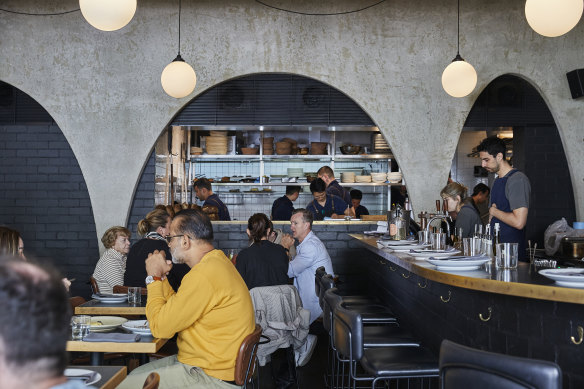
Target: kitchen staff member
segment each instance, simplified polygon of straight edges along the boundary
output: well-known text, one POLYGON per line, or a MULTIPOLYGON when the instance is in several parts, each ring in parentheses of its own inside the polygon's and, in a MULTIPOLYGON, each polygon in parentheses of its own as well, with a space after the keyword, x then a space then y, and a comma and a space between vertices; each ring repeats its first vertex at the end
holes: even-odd
POLYGON ((342 219, 346 216, 351 216, 349 205, 340 197, 332 195, 326 193, 326 184, 322 179, 318 178, 310 183, 310 187, 314 200, 307 205, 306 209, 312 213, 314 220, 322 220, 326 217, 330 217, 334 219, 342 219))
POLYGON ((317 172, 317 176, 325 182, 326 186, 326 192, 328 195, 332 195, 340 197, 343 201, 349 205, 350 209, 350 216, 355 216, 355 212, 352 207, 352 203, 350 193, 341 186, 335 178, 333 170, 328 166, 322 166, 317 172))
POLYGON ((294 210, 294 206, 293 202, 298 199, 301 188, 300 186, 286 186, 286 191, 285 195, 275 200, 273 204, 271 213, 273 221, 289 221, 291 218, 294 210))
POLYGON ((196 196, 199 200, 204 201, 203 207, 206 206, 213 206, 217 207, 218 211, 219 220, 224 221, 231 221, 230 215, 228 209, 225 204, 221 201, 217 195, 213 193, 211 184, 209 180, 205 178, 200 178, 193 183, 193 187, 195 191, 196 196))
POLYGON ((489 211, 491 227, 491 231, 494 231, 494 223, 500 223, 500 243, 508 242, 519 243, 519 260, 524 259, 526 248, 525 229, 528 213, 531 187, 529 180, 525 174, 511 167, 505 158, 506 152, 506 146, 503 140, 495 136, 484 139, 477 148, 482 162, 482 167, 488 171, 499 175, 492 186, 489 211))

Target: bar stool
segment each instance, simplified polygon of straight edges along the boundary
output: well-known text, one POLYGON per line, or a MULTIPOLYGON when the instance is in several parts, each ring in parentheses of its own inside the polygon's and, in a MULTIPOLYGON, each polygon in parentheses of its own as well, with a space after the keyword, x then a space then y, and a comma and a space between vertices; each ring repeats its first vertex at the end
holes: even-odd
POLYGON ((381 380, 386 381, 397 379, 402 379, 439 377, 438 361, 429 350, 423 347, 386 347, 364 348, 365 340, 363 323, 361 315, 344 307, 341 303, 335 307, 333 325, 333 342, 340 356, 349 360, 349 386, 356 388, 356 382, 371 381, 371 388, 375 388, 376 383, 381 380), (358 361, 365 374, 357 374, 357 363, 358 361))
MULTIPOLYGON (((364 341, 364 348, 395 347, 417 347, 421 344, 412 334, 396 325, 391 326, 385 325, 374 325, 366 325, 363 327, 364 341)), ((338 305, 345 307, 342 297, 338 295, 336 288, 331 288, 325 292, 323 315, 323 325, 325 329, 329 334, 329 359, 327 365, 327 374, 331 383, 338 382, 338 373, 340 365, 350 361, 342 358, 338 355, 334 342, 333 333, 334 310, 338 305)), ((337 386, 333 384, 330 386, 337 386)))
POLYGON ((479 350, 457 344, 448 340, 443 340, 441 345, 439 362, 441 383, 441 389, 451 389, 465 387, 476 389, 496 388, 501 389, 519 389, 523 388, 540 389, 560 389, 562 385, 562 373, 560 367, 553 362, 517 357, 479 350))

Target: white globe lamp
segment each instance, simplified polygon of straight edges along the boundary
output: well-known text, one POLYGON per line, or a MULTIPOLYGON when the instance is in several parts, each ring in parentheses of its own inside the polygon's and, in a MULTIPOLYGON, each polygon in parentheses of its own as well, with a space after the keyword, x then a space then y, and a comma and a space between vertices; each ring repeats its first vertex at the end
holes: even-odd
POLYGON ((450 95, 457 98, 464 97, 471 93, 477 85, 477 74, 473 66, 464 60, 458 54, 449 66, 445 68, 442 75, 442 85, 444 90, 450 95))
POLYGON ((79 0, 80 9, 83 16, 90 25, 97 29, 104 31, 112 31, 119 30, 130 22, 136 12, 137 4, 137 0, 79 0))
POLYGON ((192 93, 196 85, 196 74, 193 68, 189 64, 185 62, 179 54, 172 62, 165 67, 161 75, 161 83, 164 90, 169 96, 176 98, 182 98, 192 93))
POLYGON ((575 27, 581 18, 584 10, 584 0, 527 0, 525 4, 525 13, 528 23, 533 30, 542 36, 551 37, 557 37, 565 34, 575 27))

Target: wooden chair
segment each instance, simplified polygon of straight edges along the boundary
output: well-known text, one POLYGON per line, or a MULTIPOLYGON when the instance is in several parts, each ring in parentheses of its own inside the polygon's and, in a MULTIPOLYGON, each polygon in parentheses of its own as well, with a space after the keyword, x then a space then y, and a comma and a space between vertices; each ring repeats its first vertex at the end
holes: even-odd
POLYGON ((100 293, 99 287, 97 283, 97 282, 93 276, 90 276, 90 283, 93 295, 94 294, 96 294, 100 293))
POLYGON ((261 325, 256 324, 255 329, 250 335, 246 336, 242 342, 236 359, 235 370, 235 383, 240 386, 246 388, 247 383, 251 381, 257 364, 256 354, 262 331, 261 325))
POLYGON ((148 375, 148 376, 145 381, 142 389, 158 389, 160 381, 160 377, 158 373, 154 372, 153 372, 148 375))
POLYGON ((86 301, 83 297, 79 296, 75 296, 70 298, 70 304, 73 312, 74 312, 75 308, 76 307, 86 302, 86 301))
MULTIPOLYGON (((113 293, 116 293, 127 294, 129 286, 116 285, 113 288, 113 293)), ((141 295, 146 296, 147 294, 147 288, 145 287, 141 287, 141 295)))

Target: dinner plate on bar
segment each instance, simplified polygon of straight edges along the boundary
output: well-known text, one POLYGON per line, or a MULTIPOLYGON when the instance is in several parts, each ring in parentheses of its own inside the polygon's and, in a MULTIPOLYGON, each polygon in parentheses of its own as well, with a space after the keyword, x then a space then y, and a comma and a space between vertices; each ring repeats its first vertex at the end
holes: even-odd
POLYGON ((421 250, 426 248, 430 246, 430 244, 417 244, 413 245, 400 245, 385 247, 389 250, 395 252, 403 252, 407 253, 411 250, 421 250))
POLYGON ((97 372, 92 370, 72 368, 69 368, 64 371, 65 376, 69 381, 74 380, 80 380, 87 386, 97 383, 102 379, 101 374, 97 372))
POLYGON ((137 334, 144 335, 152 336, 148 321, 146 320, 135 320, 131 321, 128 321, 122 324, 122 327, 127 330, 137 334))
POLYGON ((426 258, 433 257, 437 259, 450 257, 460 253, 460 251, 455 249, 441 250, 428 249, 416 250, 411 249, 408 254, 414 257, 426 258))
POLYGON ((476 270, 482 267, 482 265, 492 260, 490 258, 485 256, 471 259, 455 258, 457 259, 436 259, 435 257, 425 258, 426 261, 437 267, 437 270, 454 271, 465 271, 476 270))
POLYGON ((90 331, 93 332, 106 332, 111 331, 117 328, 124 323, 128 321, 128 319, 117 316, 91 316, 90 331))
POLYGON ((397 246, 410 245, 414 245, 418 244, 418 240, 394 240, 384 239, 382 238, 377 241, 380 243, 387 246, 397 246))
POLYGON ((550 279, 554 280, 557 285, 562 286, 576 288, 584 288, 584 269, 580 268, 565 268, 563 269, 542 269, 538 273, 550 279))
POLYGON ((103 294, 99 293, 101 294, 94 294, 93 293, 92 298, 104 303, 119 303, 126 302, 127 300, 127 294, 115 293, 117 294, 103 294))

